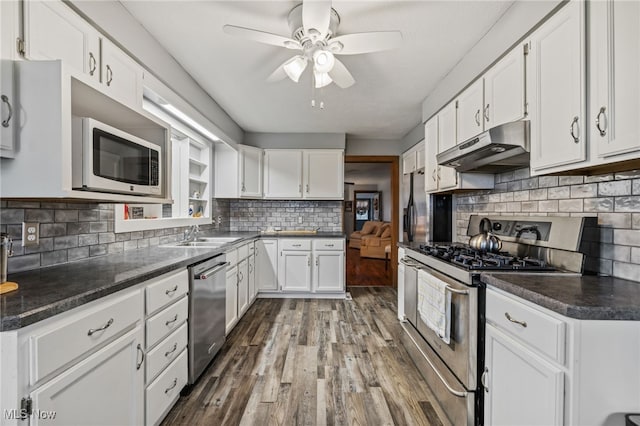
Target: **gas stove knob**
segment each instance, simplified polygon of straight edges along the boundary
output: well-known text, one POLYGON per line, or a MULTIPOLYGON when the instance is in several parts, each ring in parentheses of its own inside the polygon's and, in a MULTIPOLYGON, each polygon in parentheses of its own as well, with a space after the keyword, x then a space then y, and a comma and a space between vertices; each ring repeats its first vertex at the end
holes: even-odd
POLYGON ((502 229, 502 224, 499 222, 493 222, 492 227, 494 231, 498 231, 502 229))

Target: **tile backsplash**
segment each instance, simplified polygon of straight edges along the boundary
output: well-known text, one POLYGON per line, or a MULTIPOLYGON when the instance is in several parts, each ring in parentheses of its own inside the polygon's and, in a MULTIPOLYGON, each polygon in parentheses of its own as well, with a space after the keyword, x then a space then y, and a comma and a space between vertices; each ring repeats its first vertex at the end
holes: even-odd
MULTIPOLYGON (((174 242, 180 239, 187 227, 176 227, 154 230, 118 233, 114 232, 114 203, 76 203, 33 201, 18 201, 0 200, 0 232, 6 232, 13 240, 13 254, 8 263, 8 272, 12 273, 114 253, 174 242), (40 224, 40 244, 35 247, 23 247, 21 243, 22 235, 22 222, 36 222, 40 224)), ((214 199, 211 206, 214 223, 200 227, 205 230, 238 231, 258 231, 270 226, 288 230, 301 229, 308 230, 317 229, 324 232, 342 232, 342 201, 290 201, 214 199), (302 223, 297 222, 301 217, 302 223)))
POLYGON ((489 215, 547 216, 597 216, 597 228, 586 228, 583 237, 583 250, 587 256, 585 269, 605 275, 640 281, 640 170, 620 173, 590 176, 550 176, 530 177, 528 169, 521 169, 496 175, 494 190, 460 194, 455 194, 456 212, 456 239, 461 242, 468 242, 467 230, 470 214, 489 215))

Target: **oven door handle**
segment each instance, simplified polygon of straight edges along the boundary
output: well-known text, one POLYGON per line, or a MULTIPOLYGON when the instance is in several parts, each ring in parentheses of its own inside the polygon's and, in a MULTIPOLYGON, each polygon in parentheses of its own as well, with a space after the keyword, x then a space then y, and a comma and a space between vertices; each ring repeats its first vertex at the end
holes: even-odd
POLYGON ((459 290, 447 285, 446 287, 445 285, 445 290, 455 294, 465 295, 469 295, 470 291, 468 290, 459 290))
MULTIPOLYGON (((463 398, 468 396, 468 391, 460 391, 456 390, 452 387, 449 384, 445 379, 440 372, 432 362, 428 356, 424 353, 418 344, 408 331, 405 330, 406 334, 411 340, 414 344, 420 353, 424 358, 436 374, 439 379, 449 392, 454 395, 463 398)), ((406 326, 403 324, 400 325, 404 328, 406 326)))
POLYGON ((423 269, 422 266, 415 263, 409 262, 404 258, 403 258, 399 260, 400 262, 401 263, 407 266, 412 267, 418 269, 423 269))

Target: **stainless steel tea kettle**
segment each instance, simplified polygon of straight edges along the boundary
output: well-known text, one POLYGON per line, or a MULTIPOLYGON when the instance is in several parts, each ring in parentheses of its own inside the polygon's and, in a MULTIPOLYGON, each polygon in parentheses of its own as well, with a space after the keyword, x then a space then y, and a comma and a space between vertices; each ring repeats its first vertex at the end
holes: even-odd
POLYGON ((8 257, 13 256, 12 245, 12 241, 10 237, 5 233, 1 233, 0 236, 0 284, 7 282, 7 277, 8 257))
POLYGON ((480 233, 471 237, 469 241, 469 246, 474 249, 486 252, 499 252, 502 247, 502 241, 496 236, 491 233, 492 227, 491 221, 487 218, 484 218, 480 221, 479 228, 480 233))

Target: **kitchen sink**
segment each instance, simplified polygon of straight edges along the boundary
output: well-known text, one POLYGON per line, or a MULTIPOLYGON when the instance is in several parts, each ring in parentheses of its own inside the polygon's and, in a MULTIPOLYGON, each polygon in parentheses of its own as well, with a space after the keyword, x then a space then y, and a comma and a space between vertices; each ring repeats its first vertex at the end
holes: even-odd
POLYGON ((235 241, 239 239, 238 237, 199 237, 194 241, 199 242, 204 242, 221 243, 221 244, 234 242, 235 241))
POLYGON ((190 247, 213 248, 217 248, 229 243, 232 243, 240 238, 234 237, 200 237, 193 241, 184 241, 163 245, 163 247, 173 248, 178 247, 190 247))

